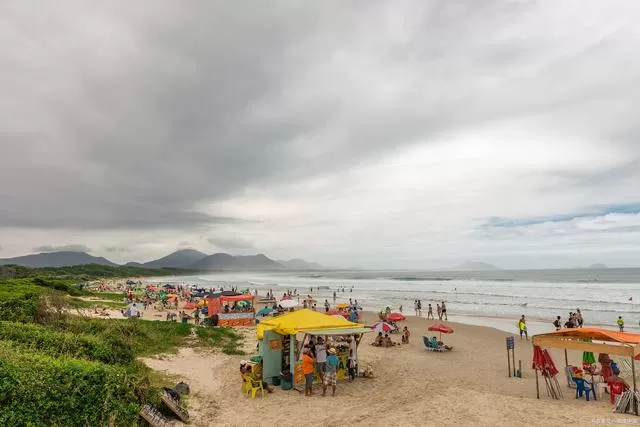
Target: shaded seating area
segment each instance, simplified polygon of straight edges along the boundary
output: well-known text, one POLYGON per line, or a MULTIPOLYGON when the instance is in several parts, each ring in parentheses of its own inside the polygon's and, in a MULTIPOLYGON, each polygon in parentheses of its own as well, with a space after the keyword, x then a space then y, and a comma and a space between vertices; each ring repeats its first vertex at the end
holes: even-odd
POLYGON ((533 367, 536 373, 536 383, 537 395, 539 399, 539 388, 538 373, 541 373, 547 385, 548 394, 556 399, 561 397, 561 393, 555 377, 557 371, 549 370, 544 360, 540 358, 540 354, 546 353, 550 361, 546 348, 564 349, 567 386, 576 388, 576 398, 584 397, 587 402, 591 397, 596 401, 598 393, 609 392, 611 403, 615 405, 614 412, 621 413, 631 413, 638 415, 640 407, 640 394, 637 390, 635 370, 635 360, 640 360, 640 334, 627 333, 595 328, 567 329, 533 336, 532 341, 534 348, 534 360, 533 367), (629 360, 632 382, 632 386, 628 386, 623 379, 618 376, 620 371, 609 355, 614 355, 629 360), (569 365, 567 350, 577 350, 583 352, 583 361, 582 368, 569 365), (596 363, 592 353, 599 353, 598 362, 600 366, 596 363), (587 381, 587 376, 592 379, 587 381))
POLYGON ((423 340, 424 346, 427 351, 440 352, 450 351, 453 347, 447 346, 440 342, 434 337, 429 338, 428 336, 423 336, 423 340))

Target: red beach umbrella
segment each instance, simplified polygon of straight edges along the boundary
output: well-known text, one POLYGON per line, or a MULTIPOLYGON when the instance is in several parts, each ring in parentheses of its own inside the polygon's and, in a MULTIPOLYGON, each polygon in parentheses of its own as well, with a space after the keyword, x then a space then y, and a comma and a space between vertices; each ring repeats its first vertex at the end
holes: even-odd
POLYGON ((393 331, 395 328, 391 325, 385 322, 376 322, 372 327, 373 331, 387 333, 393 331))
POLYGON ((386 319, 388 320, 386 321, 402 321, 406 320, 406 318, 403 314, 398 312, 394 312, 387 315, 386 319))
POLYGON ((432 325, 427 329, 430 331, 440 332, 440 341, 442 337, 442 333, 449 334, 454 333, 454 330, 450 327, 444 324, 440 323, 432 325))
POLYGON ((545 365, 544 356, 542 350, 538 345, 534 346, 532 365, 532 369, 543 370, 545 365))
POLYGON ((542 352, 543 354, 544 366, 546 371, 549 376, 554 376, 558 374, 559 372, 556 367, 549 353, 545 348, 542 352))

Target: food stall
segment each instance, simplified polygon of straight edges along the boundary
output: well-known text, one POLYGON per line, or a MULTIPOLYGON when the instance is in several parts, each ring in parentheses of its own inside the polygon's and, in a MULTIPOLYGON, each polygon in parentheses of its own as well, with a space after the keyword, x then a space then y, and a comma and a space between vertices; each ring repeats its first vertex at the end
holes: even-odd
MULTIPOLYGON (((357 348, 364 333, 371 332, 371 328, 366 328, 361 324, 350 322, 345 319, 328 315, 308 309, 303 309, 266 320, 258 324, 257 330, 260 352, 263 358, 263 380, 269 383, 277 382, 283 372, 290 372, 292 377, 292 384, 286 384, 290 381, 286 379, 283 383, 283 389, 289 389, 291 385, 295 387, 304 385, 304 376, 302 372, 302 365, 299 361, 302 350, 312 337, 322 336, 327 343, 331 343, 338 351, 337 355, 340 361, 337 373, 337 378, 342 379, 346 377, 347 359, 349 355, 349 346, 345 340, 346 336, 353 336, 356 349, 355 359, 357 364, 357 348)), ((316 372, 315 379, 319 379, 316 372)))
POLYGON ((209 317, 217 317, 217 326, 252 326, 255 322, 255 309, 253 303, 255 296, 248 294, 240 294, 226 295, 222 293, 218 295, 214 294, 207 297, 207 313, 209 317))

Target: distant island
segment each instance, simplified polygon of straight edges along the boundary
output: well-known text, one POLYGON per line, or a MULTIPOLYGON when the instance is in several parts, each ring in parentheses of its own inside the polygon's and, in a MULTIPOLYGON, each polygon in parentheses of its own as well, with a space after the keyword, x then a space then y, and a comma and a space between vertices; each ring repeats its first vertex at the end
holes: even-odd
POLYGON ((500 268, 494 265, 482 262, 472 261, 467 261, 451 269, 458 271, 490 271, 501 270, 500 268))
POLYGON ((606 269, 610 268, 606 265, 601 263, 596 263, 586 267, 589 269, 606 269))
MULTIPOLYGON (((294 259, 286 261, 275 261, 262 254, 242 256, 235 256, 224 253, 218 253, 210 255, 193 249, 182 249, 158 259, 142 263, 136 262, 129 262, 124 266, 151 269, 161 269, 210 270, 324 270, 321 265, 300 259, 294 259)), ((114 267, 119 265, 105 258, 93 256, 85 252, 61 251, 57 252, 46 252, 10 258, 0 259, 0 265, 16 265, 37 268, 74 266, 91 264, 114 267)))

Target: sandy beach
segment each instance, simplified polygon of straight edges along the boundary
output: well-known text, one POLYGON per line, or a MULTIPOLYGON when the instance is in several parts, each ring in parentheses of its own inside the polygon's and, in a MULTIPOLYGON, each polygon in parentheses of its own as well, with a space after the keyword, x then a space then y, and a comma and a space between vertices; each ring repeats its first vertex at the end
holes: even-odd
MULTIPOLYGON (((541 399, 536 399, 534 374, 530 367, 533 352, 530 343, 516 338, 516 362, 522 360, 523 378, 508 378, 505 345, 505 337, 511 335, 496 329, 448 322, 455 330, 454 334, 443 336, 445 343, 454 347, 450 353, 432 353, 424 350, 421 337, 434 321, 410 316, 404 323, 412 332, 410 344, 392 348, 379 348, 368 345, 373 341, 374 333, 366 335, 359 349, 360 367, 371 366, 375 375, 373 379, 358 378, 354 383, 339 382, 336 397, 322 397, 319 385, 315 397, 305 397, 296 391, 283 391, 279 388, 262 398, 248 399, 240 392, 239 361, 248 356, 231 356, 195 348, 183 348, 177 354, 145 359, 145 363, 157 371, 179 377, 191 385, 192 394, 188 404, 194 426, 222 425, 227 426, 261 425, 298 426, 304 423, 327 426, 342 424, 355 425, 385 425, 414 426, 437 425, 500 426, 552 426, 587 425, 596 420, 611 420, 631 417, 611 413, 612 408, 607 399, 596 401, 575 400, 575 390, 563 387, 564 400, 555 401, 547 397, 541 382, 541 399)), ((242 328, 246 338, 244 348, 250 354, 255 354, 255 328, 242 328)), ((563 365, 565 355, 560 351, 551 351, 556 365, 563 365)), ((581 362, 581 352, 569 352, 570 362, 581 362)), ((375 313, 365 313, 366 324, 376 320, 375 313)), ((151 319, 158 315, 147 312, 144 318, 151 319)), ((400 335, 393 335, 394 340, 400 342, 400 335)), ((564 376, 558 379, 563 384, 564 376)))

